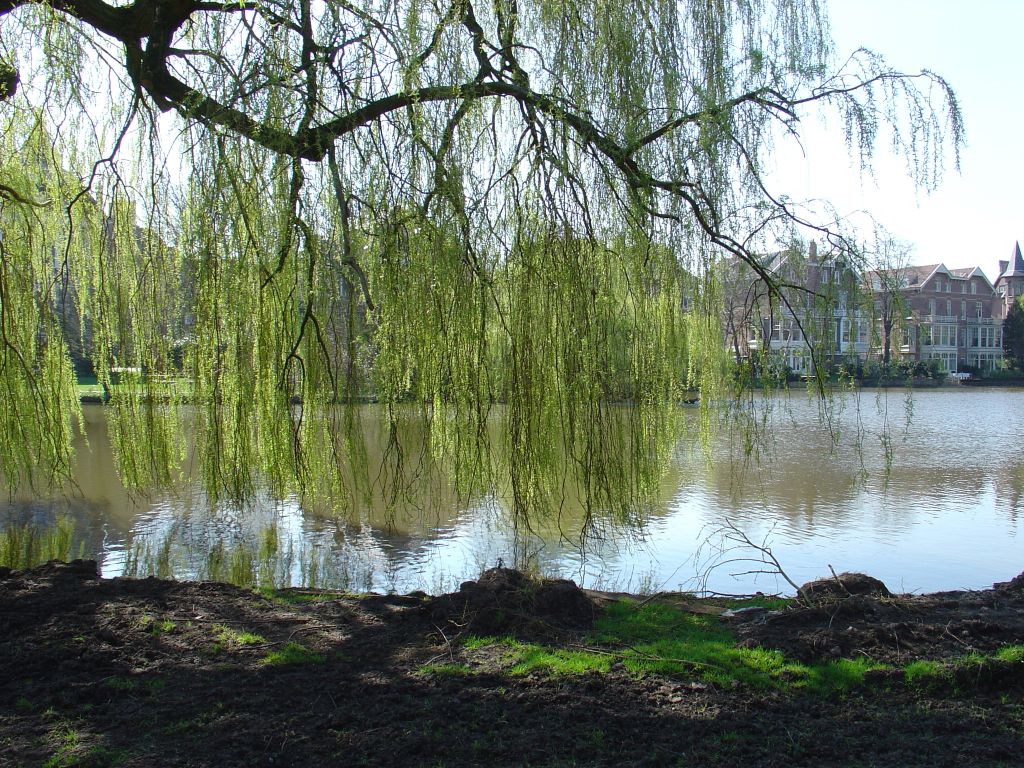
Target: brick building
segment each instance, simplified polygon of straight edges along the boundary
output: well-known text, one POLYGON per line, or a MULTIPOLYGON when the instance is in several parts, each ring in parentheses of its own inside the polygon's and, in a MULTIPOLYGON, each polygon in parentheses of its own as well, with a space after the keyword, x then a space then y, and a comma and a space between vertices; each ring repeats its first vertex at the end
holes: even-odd
POLYGON ((767 258, 762 266, 782 288, 771 292, 756 270, 746 264, 732 263, 724 270, 725 320, 727 343, 737 361, 764 353, 798 373, 810 373, 814 367, 873 360, 900 361, 934 361, 948 374, 974 369, 980 371, 997 369, 1002 363, 1002 320, 1010 303, 1024 292, 1024 259, 1018 246, 1011 261, 1000 263, 1001 275, 994 286, 979 267, 950 269, 941 263, 867 272, 861 276, 848 267, 843 257, 831 253, 820 256, 813 241, 805 252, 797 246, 767 258))
POLYGON ((810 242, 805 253, 800 247, 793 247, 765 259, 762 268, 774 278, 780 290, 771 291, 763 279, 751 265, 735 261, 725 266, 724 284, 726 341, 737 362, 763 353, 797 373, 811 373, 816 365, 828 367, 852 359, 866 360, 871 348, 872 322, 866 307, 861 305, 857 274, 848 267, 844 259, 830 253, 819 255, 816 243, 810 242))
POLYGON ((882 317, 890 306, 897 308, 892 334, 880 333, 878 338, 887 340, 893 359, 936 360, 945 372, 955 373, 968 366, 980 370, 994 370, 1003 358, 1001 332, 1003 306, 994 287, 979 267, 950 269, 940 263, 867 273, 865 289, 872 295, 874 315, 882 317))

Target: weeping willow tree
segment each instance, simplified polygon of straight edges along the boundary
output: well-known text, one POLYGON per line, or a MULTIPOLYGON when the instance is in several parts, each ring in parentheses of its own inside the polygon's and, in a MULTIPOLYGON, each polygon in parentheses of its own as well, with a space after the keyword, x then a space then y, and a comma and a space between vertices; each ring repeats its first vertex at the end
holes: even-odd
POLYGON ((815 219, 767 183, 764 164, 779 141, 798 141, 802 120, 828 114, 843 129, 854 160, 868 167, 878 138, 891 141, 919 185, 932 187, 963 136, 954 92, 934 72, 899 73, 866 49, 837 61, 830 49, 825 13, 816 0, 492 0, 242 0, 0 1, 0 467, 7 482, 55 483, 67 473, 78 410, 63 313, 71 290, 97 375, 112 394, 107 410, 123 482, 136 488, 173 482, 190 441, 210 495, 245 499, 261 489, 344 501, 361 492, 344 468, 361 462, 358 401, 378 400, 393 433, 411 411, 425 426, 424 448, 468 492, 505 484, 519 520, 558 504, 570 487, 587 508, 627 517, 641 510, 679 433, 678 401, 696 388, 708 402, 725 392, 721 282, 712 266, 724 254, 744 261, 774 289, 758 254, 799 230, 845 244, 836 222, 815 219), (495 421, 504 451, 491 452, 495 421))

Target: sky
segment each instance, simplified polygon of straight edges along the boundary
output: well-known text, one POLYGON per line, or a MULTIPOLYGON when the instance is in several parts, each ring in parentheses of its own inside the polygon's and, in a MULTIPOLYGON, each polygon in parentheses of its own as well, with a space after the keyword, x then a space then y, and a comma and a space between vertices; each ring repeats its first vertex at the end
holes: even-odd
POLYGON ((847 54, 863 46, 883 55, 892 67, 908 72, 930 69, 945 77, 956 92, 964 115, 967 145, 962 149, 960 170, 957 174, 950 156, 942 185, 931 195, 916 190, 906 177, 905 164, 881 147, 875 159, 875 179, 860 177, 841 139, 841 126, 835 124, 830 131, 818 127, 817 120, 807 127, 804 156, 786 152, 784 166, 773 173, 779 189, 794 198, 825 198, 833 201, 840 213, 858 220, 858 211, 866 210, 895 237, 912 244, 911 264, 943 263, 949 268, 980 266, 993 283, 998 275, 998 260, 1009 260, 1016 242, 1024 238, 1024 0, 827 0, 837 54, 847 54))

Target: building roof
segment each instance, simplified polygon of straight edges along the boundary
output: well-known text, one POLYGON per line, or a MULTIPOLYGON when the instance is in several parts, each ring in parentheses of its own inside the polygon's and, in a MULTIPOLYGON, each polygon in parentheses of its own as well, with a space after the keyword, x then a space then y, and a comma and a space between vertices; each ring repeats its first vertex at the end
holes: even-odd
MULTIPOLYGON (((919 289, 935 275, 944 275, 954 280, 968 280, 973 277, 977 276, 982 278, 990 290, 992 286, 981 267, 969 267, 949 269, 942 263, 935 264, 910 266, 894 269, 873 270, 866 273, 866 278, 874 285, 882 274, 897 276, 899 288, 919 289)), ((875 290, 880 289, 876 285, 875 290)))
POLYGON ((945 267, 941 264, 930 264, 932 265, 910 266, 892 269, 873 270, 867 274, 870 278, 878 274, 883 273, 897 276, 901 287, 919 287, 925 283, 930 276, 940 269, 945 271, 945 267))
POLYGON ((1015 245, 1013 256, 997 280, 1006 277, 1024 277, 1024 260, 1019 243, 1018 241, 1015 245))

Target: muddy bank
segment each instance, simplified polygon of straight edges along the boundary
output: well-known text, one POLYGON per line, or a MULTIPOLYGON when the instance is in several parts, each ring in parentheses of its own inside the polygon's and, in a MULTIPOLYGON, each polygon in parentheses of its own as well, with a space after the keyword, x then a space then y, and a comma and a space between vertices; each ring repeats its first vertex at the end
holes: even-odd
MULTIPOLYGON (((781 649, 792 659, 871 658, 888 667, 861 685, 830 697, 796 690, 708 684, 694 674, 636 674, 615 661, 604 672, 515 674, 500 663, 466 671, 466 639, 483 635, 508 635, 549 647, 615 654, 623 649, 597 645, 592 629, 609 602, 565 582, 534 582, 511 571, 493 571, 450 596, 351 596, 290 590, 264 596, 223 584, 96 578, 93 563, 75 563, 0 574, 0 766, 446 765, 997 766, 1019 765, 1024 751, 1023 662, 994 659, 991 654, 1024 642, 1024 578, 991 590, 910 597, 866 594, 821 596, 812 608, 740 611, 731 618, 709 619, 734 631, 738 645, 781 649), (908 685, 902 666, 920 660, 955 663, 964 658, 990 659, 986 673, 937 686, 908 685)), ((660 599, 707 615, 723 613, 725 606, 668 595, 660 599)))

